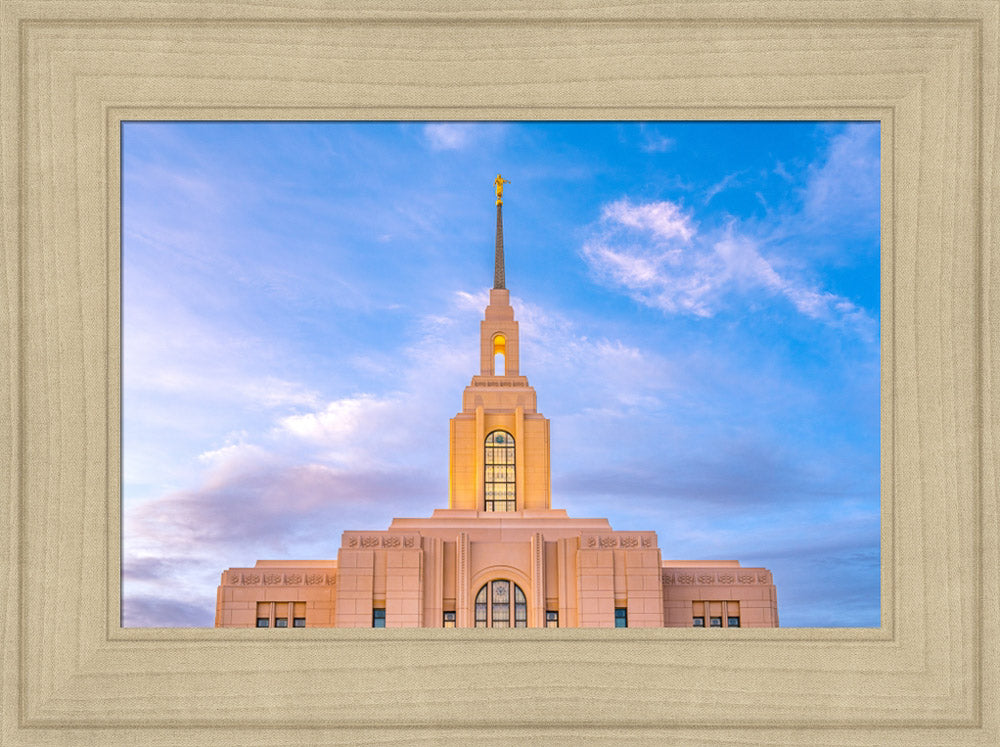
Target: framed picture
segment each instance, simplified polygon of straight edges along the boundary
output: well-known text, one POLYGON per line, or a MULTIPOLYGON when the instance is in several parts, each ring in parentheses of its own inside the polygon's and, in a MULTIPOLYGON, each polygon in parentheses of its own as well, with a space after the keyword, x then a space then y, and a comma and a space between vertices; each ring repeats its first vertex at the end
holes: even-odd
POLYGON ((788 627, 880 627, 880 122, 199 122, 129 121, 122 124, 123 626, 288 626, 291 599, 301 627, 371 626, 376 611, 387 627, 442 627, 445 612, 461 627, 473 626, 473 598, 488 579, 512 582, 527 595, 524 626, 541 628, 547 611, 559 627, 788 627), (471 534, 465 550, 457 521, 471 534))
POLYGON ((984 626, 997 604, 996 492, 993 483, 996 407, 990 376, 997 362, 988 319, 997 294, 990 251, 996 235, 995 178, 998 20, 994 3, 894 5, 758 4, 548 7, 405 5, 284 3, 280 8, 181 2, 162 8, 113 3, 6 5, 2 11, 4 249, 5 387, 11 415, 3 436, 11 496, 3 523, 3 743, 182 744, 226 743, 503 740, 537 734, 555 741, 602 741, 893 744, 995 744, 998 738, 996 639, 984 626), (121 627, 121 122, 261 119, 429 121, 488 120, 684 121, 689 120, 873 121, 881 127, 881 626, 750 630, 737 647, 691 638, 691 629, 621 630, 510 631, 308 629, 281 640, 250 630, 121 627))

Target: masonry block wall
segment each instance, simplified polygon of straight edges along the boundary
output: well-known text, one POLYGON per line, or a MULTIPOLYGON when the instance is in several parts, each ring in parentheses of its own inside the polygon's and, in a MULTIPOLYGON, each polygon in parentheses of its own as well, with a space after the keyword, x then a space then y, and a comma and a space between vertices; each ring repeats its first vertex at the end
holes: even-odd
POLYGON ((259 561, 253 568, 231 568, 223 572, 217 594, 216 627, 257 627, 258 617, 268 617, 268 627, 274 627, 276 618, 286 618, 288 627, 294 626, 296 611, 295 603, 302 603, 306 627, 332 627, 335 623, 334 617, 337 570, 335 561, 316 561, 316 565, 305 565, 302 560, 290 565, 287 561, 259 561), (270 606, 293 604, 282 615, 283 608, 270 606))
POLYGON ((703 616, 706 627, 710 626, 709 617, 719 616, 723 627, 729 627, 729 617, 739 617, 739 627, 778 627, 777 595, 771 572, 764 568, 740 567, 737 563, 736 567, 702 566, 664 567, 662 572, 663 586, 664 625, 668 627, 691 627, 695 616, 703 616))
POLYGON ((613 533, 597 535, 583 535, 578 553, 577 599, 578 627, 615 627, 615 609, 626 609, 628 627, 663 627, 663 607, 660 556, 653 533, 613 533))

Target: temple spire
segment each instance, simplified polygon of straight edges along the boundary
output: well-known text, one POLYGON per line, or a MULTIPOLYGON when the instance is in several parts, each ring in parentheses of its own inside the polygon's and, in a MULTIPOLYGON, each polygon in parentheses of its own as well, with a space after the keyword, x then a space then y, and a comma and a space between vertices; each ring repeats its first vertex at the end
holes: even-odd
POLYGON ((504 255, 503 244, 502 211, 502 199, 503 185, 510 181, 502 178, 498 173, 494 183, 496 192, 497 222, 495 256, 494 289, 505 289, 504 255))
POLYGON ((501 204, 498 200, 497 207, 497 219, 496 238, 495 257, 494 280, 493 289, 505 289, 505 275, 502 224, 501 204))

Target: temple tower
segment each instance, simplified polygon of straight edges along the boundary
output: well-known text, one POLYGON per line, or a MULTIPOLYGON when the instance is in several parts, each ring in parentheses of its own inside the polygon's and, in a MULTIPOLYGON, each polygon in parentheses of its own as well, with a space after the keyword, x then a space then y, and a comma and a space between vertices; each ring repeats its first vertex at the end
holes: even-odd
POLYGON ((462 411, 451 420, 450 445, 449 508, 493 512, 516 512, 550 508, 549 420, 537 412, 536 392, 519 372, 519 331, 506 289, 502 216, 502 185, 507 182, 498 175, 495 183, 497 216, 494 281, 481 325, 480 372, 464 390, 462 411))

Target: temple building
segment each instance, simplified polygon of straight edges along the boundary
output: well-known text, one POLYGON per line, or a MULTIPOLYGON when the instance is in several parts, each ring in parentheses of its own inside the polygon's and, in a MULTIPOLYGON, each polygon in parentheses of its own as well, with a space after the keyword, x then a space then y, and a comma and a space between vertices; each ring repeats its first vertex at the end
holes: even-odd
POLYGON ((223 572, 217 596, 216 627, 777 627, 776 590, 769 570, 742 566, 735 560, 663 560, 655 531, 615 531, 605 518, 573 518, 551 505, 550 422, 538 411, 536 393, 521 371, 518 326, 505 284, 502 215, 502 179, 498 174, 494 282, 480 327, 480 369, 463 392, 461 411, 450 420, 448 507, 434 510, 430 518, 394 518, 387 530, 345 531, 335 560, 262 560, 247 568, 229 568, 223 572))

